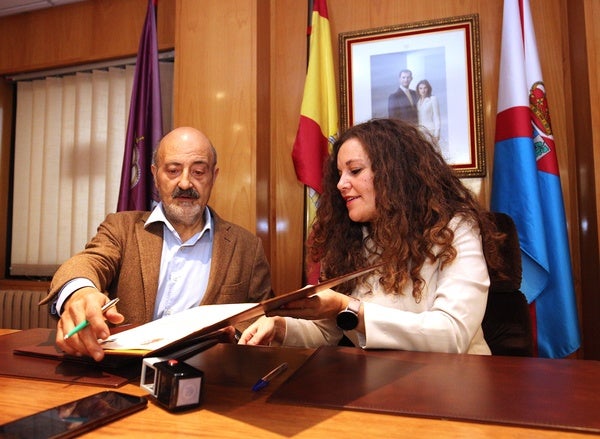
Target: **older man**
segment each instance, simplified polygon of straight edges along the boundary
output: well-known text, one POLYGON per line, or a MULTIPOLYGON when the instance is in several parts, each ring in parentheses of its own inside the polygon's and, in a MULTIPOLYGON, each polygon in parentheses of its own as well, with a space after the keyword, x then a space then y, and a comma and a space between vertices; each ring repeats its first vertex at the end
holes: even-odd
POLYGON ((127 323, 143 323, 201 304, 256 302, 271 296, 270 269, 260 240, 248 231, 222 219, 207 205, 218 173, 216 151, 207 137, 192 127, 181 127, 172 131, 162 139, 157 149, 152 166, 152 171, 161 201, 152 212, 121 212, 108 215, 84 250, 67 261, 56 272, 43 304, 54 300, 60 317, 57 327, 56 344, 68 354, 91 356, 100 361, 105 354, 98 340, 109 336, 109 329, 105 319, 114 324, 127 323), (65 341, 63 336, 86 318, 90 325, 65 341), (103 315, 100 307, 113 297, 120 297, 118 307, 110 309, 103 315))

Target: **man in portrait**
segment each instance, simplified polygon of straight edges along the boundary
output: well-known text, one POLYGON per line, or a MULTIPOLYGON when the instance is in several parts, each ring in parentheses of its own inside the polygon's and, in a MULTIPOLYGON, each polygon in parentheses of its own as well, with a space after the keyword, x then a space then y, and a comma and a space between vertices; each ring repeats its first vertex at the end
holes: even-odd
POLYGON ((408 69, 402 69, 399 74, 399 86, 398 90, 390 95, 388 99, 388 118, 400 119, 416 125, 418 124, 418 114, 417 105, 418 97, 416 91, 409 88, 412 78, 412 71, 408 69))

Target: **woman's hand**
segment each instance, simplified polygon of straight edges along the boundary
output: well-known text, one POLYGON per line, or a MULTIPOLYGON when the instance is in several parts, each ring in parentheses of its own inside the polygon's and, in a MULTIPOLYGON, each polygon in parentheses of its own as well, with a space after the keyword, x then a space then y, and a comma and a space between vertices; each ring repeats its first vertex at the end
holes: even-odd
POLYGON ((338 293, 331 289, 328 289, 310 297, 290 302, 275 310, 268 312, 266 316, 277 316, 298 318, 310 320, 335 319, 338 313, 346 308, 349 300, 348 296, 338 293))
MULTIPOLYGON (((319 320, 330 319, 335 320, 339 312, 343 311, 348 305, 350 297, 330 289, 327 289, 313 296, 306 298, 290 302, 277 309, 268 312, 267 315, 260 318, 248 327, 242 334, 238 343, 250 345, 260 345, 281 344, 285 338, 286 328, 285 320, 281 317, 287 317, 311 320, 319 320)), ((359 313, 359 321, 362 321, 362 317, 359 313)), ((362 327, 361 322, 358 327, 362 327)))
POLYGON ((248 345, 270 345, 273 343, 281 344, 285 336, 286 328, 285 319, 278 317, 269 317, 263 316, 250 325, 242 334, 237 344, 248 345))

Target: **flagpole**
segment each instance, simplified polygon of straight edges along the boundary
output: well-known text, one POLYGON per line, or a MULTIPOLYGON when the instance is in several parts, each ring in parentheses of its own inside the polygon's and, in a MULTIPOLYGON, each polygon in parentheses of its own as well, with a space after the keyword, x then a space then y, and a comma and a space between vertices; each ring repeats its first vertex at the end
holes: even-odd
MULTIPOLYGON (((302 262, 303 266, 302 275, 302 284, 304 285, 308 283, 308 275, 306 267, 307 256, 307 248, 306 243, 310 232, 311 220, 311 211, 310 207, 311 203, 311 193, 312 189, 308 186, 304 184, 304 207, 303 205, 304 212, 303 231, 302 262)), ((306 66, 308 69, 308 63, 310 52, 310 30, 312 26, 312 15, 314 3, 314 0, 307 0, 307 20, 306 43, 306 66)))

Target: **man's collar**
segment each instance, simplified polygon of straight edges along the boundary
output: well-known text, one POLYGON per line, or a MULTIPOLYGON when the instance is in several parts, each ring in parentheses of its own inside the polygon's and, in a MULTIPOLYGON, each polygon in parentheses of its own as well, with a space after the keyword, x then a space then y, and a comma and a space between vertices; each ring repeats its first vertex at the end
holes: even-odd
MULTIPOLYGON (((153 210, 143 226, 146 228, 151 224, 161 222, 165 224, 171 232, 176 232, 173 226, 167 218, 165 214, 162 202, 159 202, 153 210)), ((204 226, 200 233, 201 236, 206 230, 212 230, 212 216, 209 208, 206 205, 204 213, 204 226)))

